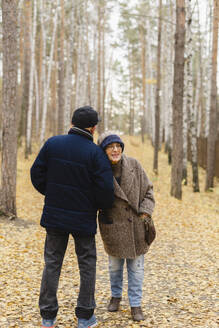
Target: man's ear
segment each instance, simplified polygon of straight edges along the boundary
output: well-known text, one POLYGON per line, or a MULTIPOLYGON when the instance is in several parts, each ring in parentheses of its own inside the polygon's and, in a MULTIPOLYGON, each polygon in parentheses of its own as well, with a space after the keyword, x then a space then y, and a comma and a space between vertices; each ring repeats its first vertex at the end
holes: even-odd
POLYGON ((91 134, 93 135, 96 129, 96 125, 90 129, 91 134))

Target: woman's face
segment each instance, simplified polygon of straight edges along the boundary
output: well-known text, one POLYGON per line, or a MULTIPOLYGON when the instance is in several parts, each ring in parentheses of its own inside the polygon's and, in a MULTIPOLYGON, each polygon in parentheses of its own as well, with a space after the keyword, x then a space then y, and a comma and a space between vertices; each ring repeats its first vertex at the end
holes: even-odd
POLYGON ((109 144, 106 148, 105 151, 111 163, 115 164, 120 161, 122 154, 122 148, 120 144, 118 143, 113 143, 109 144))

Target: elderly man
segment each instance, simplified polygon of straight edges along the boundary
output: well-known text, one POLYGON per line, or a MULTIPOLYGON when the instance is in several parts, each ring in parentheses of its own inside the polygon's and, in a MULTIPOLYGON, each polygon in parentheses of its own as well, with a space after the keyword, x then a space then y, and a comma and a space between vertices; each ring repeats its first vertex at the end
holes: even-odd
POLYGON ((78 328, 96 327, 97 323, 94 313, 95 303, 94 297, 96 274, 96 250, 95 239, 97 210, 111 207, 113 202, 113 180, 112 171, 108 160, 102 149, 93 143, 93 135, 99 119, 96 111, 88 106, 77 109, 74 113, 72 119, 72 127, 67 135, 54 136, 46 141, 39 153, 31 169, 31 179, 35 188, 46 197, 40 224, 46 228, 45 255, 45 265, 42 278, 39 303, 42 320, 42 327, 54 327, 58 310, 57 291, 61 269, 70 234, 73 235, 80 274, 80 290, 75 311, 78 321, 78 328))

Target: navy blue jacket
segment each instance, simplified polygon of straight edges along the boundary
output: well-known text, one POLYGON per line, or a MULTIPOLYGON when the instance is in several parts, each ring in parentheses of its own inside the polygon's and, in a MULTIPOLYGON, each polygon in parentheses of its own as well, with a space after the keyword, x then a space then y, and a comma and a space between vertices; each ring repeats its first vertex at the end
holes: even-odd
POLYGON ((31 178, 33 186, 41 193, 45 196, 45 202, 41 219, 41 225, 44 227, 60 229, 69 232, 77 232, 87 234, 95 234, 97 226, 96 221, 97 209, 111 208, 113 201, 113 177, 111 167, 108 159, 103 150, 85 136, 75 133, 71 134, 56 136, 49 138, 41 149, 31 169, 31 178))

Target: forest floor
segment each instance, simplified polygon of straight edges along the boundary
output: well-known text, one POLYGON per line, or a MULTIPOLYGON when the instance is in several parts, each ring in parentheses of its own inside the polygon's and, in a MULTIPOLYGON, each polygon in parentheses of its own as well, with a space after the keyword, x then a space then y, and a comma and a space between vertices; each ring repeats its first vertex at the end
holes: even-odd
MULTIPOLYGON (((119 327, 178 328, 182 327, 215 328, 219 326, 219 272, 218 268, 219 240, 219 181, 215 181, 216 185, 213 192, 204 193, 205 171, 199 169, 201 193, 193 193, 191 181, 191 168, 189 164, 189 182, 187 186, 183 186, 183 199, 180 201, 170 196, 170 179, 171 169, 167 163, 167 156, 163 152, 159 152, 159 176, 155 176, 152 171, 153 151, 149 141, 142 145, 140 139, 124 137, 125 143, 125 153, 138 159, 144 167, 149 177, 153 181, 156 201, 156 208, 154 214, 154 219, 157 230, 157 237, 145 258, 145 276, 143 288, 143 308, 146 320, 135 324, 131 319, 127 295, 127 280, 125 275, 124 293, 120 311, 116 313, 108 313, 106 309, 110 294, 107 260, 98 231, 97 238, 97 245, 98 257, 97 270, 96 301, 97 305, 96 314, 100 327, 119 327)), ((43 251, 45 235, 45 231, 39 224, 43 201, 43 197, 33 189, 29 177, 29 170, 37 153, 26 159, 20 149, 18 159, 18 175, 17 198, 18 219, 10 222, 3 218, 0 219, 0 327, 40 327, 40 318, 38 306, 38 299, 43 263, 43 251)), ((74 312, 79 284, 79 278, 73 240, 70 239, 63 266, 58 295, 60 308, 57 318, 57 327, 62 328, 76 327, 76 318, 74 312)))

